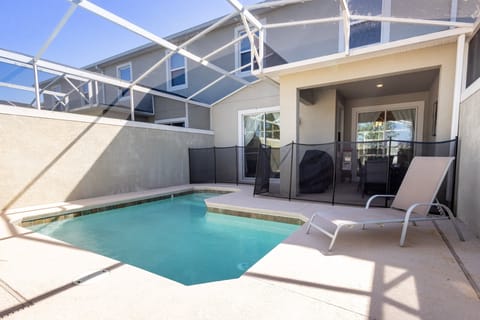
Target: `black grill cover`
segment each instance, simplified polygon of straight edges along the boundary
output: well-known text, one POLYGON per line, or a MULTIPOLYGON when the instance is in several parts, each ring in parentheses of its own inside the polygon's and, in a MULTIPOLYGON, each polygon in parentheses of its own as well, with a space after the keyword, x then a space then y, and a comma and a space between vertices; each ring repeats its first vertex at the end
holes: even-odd
POLYGON ((334 170, 333 161, 329 154, 320 150, 307 150, 304 155, 299 166, 299 189, 300 193, 321 193, 326 191, 333 180, 333 174, 334 170))

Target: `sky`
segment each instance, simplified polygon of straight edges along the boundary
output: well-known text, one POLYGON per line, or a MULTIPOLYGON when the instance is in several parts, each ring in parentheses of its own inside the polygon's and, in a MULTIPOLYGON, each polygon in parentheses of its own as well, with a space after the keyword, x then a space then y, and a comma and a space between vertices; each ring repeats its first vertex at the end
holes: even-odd
MULTIPOLYGON (((149 41, 97 16, 79 7, 53 42, 42 58, 77 67, 81 67, 141 45, 149 41)), ((235 9, 225 0, 90 0, 95 4, 122 17, 159 36, 164 37, 229 13, 235 9)), ((71 3, 67 0, 0 0, 0 48, 35 56, 67 11, 71 3)), ((239 0, 242 4, 247 5, 257 3, 261 0, 239 0)))

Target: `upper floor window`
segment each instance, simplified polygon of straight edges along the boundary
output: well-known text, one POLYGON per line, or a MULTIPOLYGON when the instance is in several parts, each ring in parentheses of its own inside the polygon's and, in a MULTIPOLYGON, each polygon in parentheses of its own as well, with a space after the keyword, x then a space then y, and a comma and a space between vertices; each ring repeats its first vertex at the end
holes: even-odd
POLYGON ((185 57, 178 53, 174 53, 168 60, 168 71, 167 77, 168 75, 167 90, 177 90, 187 88, 186 60, 185 57))
MULTIPOLYGON (((132 80, 132 70, 131 63, 121 65, 117 66, 117 78, 118 78, 125 81, 131 82, 132 80)), ((120 88, 120 97, 130 96, 130 92, 129 89, 125 88, 120 88)))
MULTIPOLYGON (((236 38, 244 37, 237 43, 237 47, 235 59, 235 68, 239 74, 249 74, 252 68, 252 63, 254 62, 253 69, 258 68, 258 64, 253 60, 255 60, 252 54, 251 44, 249 39, 246 35, 246 31, 242 28, 236 30, 236 38)), ((258 38, 259 34, 257 31, 254 36, 255 42, 258 43, 258 38)))
MULTIPOLYGON (((350 28, 350 40, 349 44, 350 48, 353 48, 367 45, 381 42, 382 25, 381 22, 371 21, 352 21, 350 28)), ((349 11, 354 15, 375 16, 382 14, 383 4, 382 6, 383 0, 348 0, 349 11)))
POLYGON ((466 85, 469 86, 479 78, 480 78, 480 32, 477 32, 475 36, 471 39, 469 43, 468 54, 467 79, 466 85))

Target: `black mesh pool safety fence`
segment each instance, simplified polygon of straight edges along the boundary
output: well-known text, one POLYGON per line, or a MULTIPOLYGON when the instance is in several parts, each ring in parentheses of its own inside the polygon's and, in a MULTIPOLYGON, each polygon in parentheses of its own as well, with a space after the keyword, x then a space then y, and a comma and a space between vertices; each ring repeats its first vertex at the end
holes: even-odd
MULTIPOLYGON (((263 146, 259 148, 229 147, 217 148, 189 149, 190 161, 190 183, 254 183, 254 194, 282 198, 351 205, 364 205, 371 194, 396 194, 411 161, 416 156, 457 156, 457 139, 438 142, 428 142, 406 141, 390 139, 386 140, 363 142, 338 142, 323 144, 302 144, 294 143, 278 148, 263 146)), ((454 199, 455 164, 450 170, 438 194, 438 200, 452 207, 454 199)), ((373 205, 386 206, 385 200, 380 199, 373 205)))
MULTIPOLYGON (((232 147, 223 147, 193 148, 189 149, 190 183, 218 183, 253 184, 257 175, 258 165, 257 160, 259 153, 259 147, 246 147, 234 146, 232 147)), ((279 161, 278 157, 279 149, 273 151, 268 157, 271 162, 269 167, 271 171, 270 178, 279 178, 279 174, 278 165, 279 161)), ((266 176, 263 171, 262 176, 266 176)))

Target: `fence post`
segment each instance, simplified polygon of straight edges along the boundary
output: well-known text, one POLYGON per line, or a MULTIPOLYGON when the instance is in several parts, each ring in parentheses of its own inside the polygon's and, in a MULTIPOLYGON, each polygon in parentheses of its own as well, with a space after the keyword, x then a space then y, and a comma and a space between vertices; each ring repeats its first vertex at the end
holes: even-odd
POLYGON ((453 150, 454 154, 452 155, 455 157, 454 161, 453 170, 453 174, 452 193, 451 208, 453 211, 455 216, 457 216, 456 211, 457 210, 453 210, 455 207, 455 195, 456 183, 457 173, 457 169, 458 157, 457 159, 458 151, 458 136, 456 136, 454 140, 455 142, 454 141, 455 144, 453 150))
POLYGON ((292 184, 293 166, 293 158, 294 146, 294 142, 292 139, 291 146, 291 154, 290 161, 291 159, 290 166, 290 173, 289 190, 289 198, 288 196, 289 201, 291 200, 292 184))
MULTIPOLYGON (((334 142, 334 162, 333 166, 334 171, 333 174, 333 184, 332 203, 331 201, 332 207, 335 203, 335 193, 336 189, 337 171, 337 162, 339 161, 338 156, 337 150, 338 151, 337 143, 338 145, 342 142, 334 142)), ((341 162, 341 159, 340 160, 341 162)))
POLYGON ((217 172, 216 168, 217 170, 216 163, 216 147, 213 147, 213 154, 214 162, 213 160, 214 164, 214 182, 216 185, 217 181, 217 175, 216 170, 217 172))
POLYGON ((191 155, 191 148, 188 148, 189 162, 189 181, 191 185, 192 181, 192 167, 191 162, 192 164, 191 155))
MULTIPOLYGON (((390 186, 391 182, 390 175, 391 171, 390 169, 391 149, 392 137, 389 137, 388 147, 387 160, 387 174, 386 189, 386 193, 384 194, 390 194, 390 186)), ((388 198, 385 198, 385 207, 388 207, 388 198)))
POLYGON ((239 181, 239 167, 238 150, 238 146, 235 146, 235 162, 236 178, 236 184, 238 187, 239 181))

